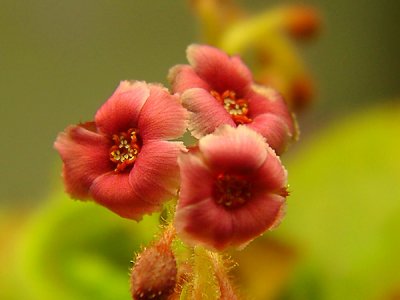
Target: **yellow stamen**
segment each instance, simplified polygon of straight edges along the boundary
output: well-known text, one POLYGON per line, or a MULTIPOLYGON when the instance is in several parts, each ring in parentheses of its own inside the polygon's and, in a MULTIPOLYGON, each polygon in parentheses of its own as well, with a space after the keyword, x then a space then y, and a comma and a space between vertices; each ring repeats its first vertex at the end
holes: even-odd
POLYGON ((133 165, 140 151, 140 146, 138 142, 137 130, 133 129, 129 129, 127 132, 123 132, 119 134, 115 134, 111 137, 115 144, 110 148, 110 160, 116 164, 115 172, 120 172, 124 171, 127 167, 133 165))
POLYGON ((237 125, 242 124, 247 124, 252 122, 252 119, 247 116, 249 112, 248 104, 247 100, 241 98, 237 99, 235 91, 227 90, 221 94, 213 90, 210 93, 217 101, 223 105, 225 109, 231 116, 233 120, 237 125))

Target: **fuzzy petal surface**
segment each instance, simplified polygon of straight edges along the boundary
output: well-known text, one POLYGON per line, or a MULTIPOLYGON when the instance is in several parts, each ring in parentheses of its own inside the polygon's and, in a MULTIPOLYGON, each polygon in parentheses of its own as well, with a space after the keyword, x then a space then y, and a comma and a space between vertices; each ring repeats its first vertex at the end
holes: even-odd
POLYGON ((253 84, 250 89, 246 95, 247 100, 248 99, 251 110, 251 116, 259 115, 265 113, 274 113, 280 115, 282 115, 288 112, 288 109, 281 95, 275 90, 271 88, 255 84, 253 84))
POLYGON ((232 59, 224 52, 216 48, 209 46, 192 44, 187 49, 187 58, 189 62, 193 67, 196 73, 209 84, 211 88, 219 92, 223 92, 226 90, 233 90, 239 93, 251 83, 251 77, 249 77, 249 72, 245 71, 246 66, 240 64, 237 58, 232 59))
POLYGON ((221 125, 226 124, 236 127, 236 125, 229 114, 208 91, 198 88, 194 88, 186 91, 182 94, 182 102, 185 108, 189 109, 189 123, 188 127, 194 137, 199 138, 212 132, 221 125))
POLYGON ((147 203, 142 200, 133 190, 129 182, 129 173, 118 173, 111 171, 97 178, 93 183, 90 190, 93 198, 97 203, 104 206, 122 217, 132 219, 139 221, 144 214, 149 214, 159 210, 160 206, 147 203))
POLYGON ((288 127, 286 123, 278 116, 270 113, 266 113, 256 117, 252 122, 246 126, 259 133, 266 138, 267 142, 278 154, 282 154, 286 149, 291 139, 291 135, 288 127))
POLYGON ((221 206, 216 205, 213 198, 207 198, 200 202, 177 210, 174 223, 178 234, 185 242, 191 245, 202 245, 212 249, 221 250, 228 247, 233 233, 233 227, 231 215, 221 206))
POLYGON ((110 145, 108 139, 104 136, 78 125, 70 126, 63 132, 59 134, 54 144, 54 148, 58 151, 63 161, 63 177, 66 190, 72 197, 82 199, 88 198, 90 186, 97 177, 113 169, 108 156, 108 152, 110 145))
POLYGON ((261 168, 259 168, 254 176, 254 184, 256 189, 261 191, 265 190, 271 192, 275 192, 279 193, 280 190, 287 185, 287 172, 282 164, 280 159, 271 148, 269 148, 267 157, 261 168))
POLYGON ((172 86, 172 91, 175 93, 181 93, 188 89, 197 87, 202 88, 206 90, 210 90, 209 84, 198 76, 192 67, 188 65, 176 65, 169 70, 168 79, 172 86))
POLYGON ((96 113, 95 120, 97 126, 100 132, 111 135, 126 131, 131 128, 137 128, 140 112, 150 94, 150 90, 145 82, 136 82, 122 81, 114 93, 100 108, 96 113))
POLYGON ((149 86, 150 90, 150 94, 140 113, 138 125, 140 135, 144 142, 148 140, 167 139, 179 138, 185 132, 187 125, 187 111, 183 107, 178 96, 170 94, 167 89, 159 85, 151 84, 149 86))
POLYGON ((254 84, 248 92, 246 96, 249 102, 250 111, 250 115, 253 119, 260 115, 269 113, 277 116, 281 118, 283 123, 285 123, 288 129, 290 138, 292 139, 296 139, 298 135, 296 121, 294 117, 291 113, 289 109, 281 95, 274 89, 254 84))
POLYGON ((143 201, 152 204, 160 204, 176 196, 177 191, 179 184, 179 169, 177 160, 179 155, 186 149, 181 142, 153 141, 144 144, 130 173, 129 179, 131 187, 136 195, 143 201))
POLYGON ((266 159, 267 153, 266 148, 267 146, 262 136, 245 126, 239 126, 236 128, 226 125, 220 127, 212 134, 206 136, 199 141, 199 147, 201 152, 204 156, 204 158, 208 165, 214 170, 222 170, 228 172, 232 172, 240 174, 246 174, 254 172, 259 169, 266 159))
POLYGON ((188 153, 180 155, 178 162, 180 167, 181 181, 181 187, 179 197, 180 197, 179 206, 181 207, 185 207, 202 201, 213 196, 214 175, 209 168, 203 161, 199 156, 192 154, 188 153))
POLYGON ((240 57, 241 56, 235 55, 230 58, 233 64, 242 77, 246 78, 248 82, 252 82, 253 81, 253 77, 251 72, 250 70, 244 63, 240 57))
POLYGON ((232 213, 232 221, 234 228, 233 230, 234 234, 231 241, 231 246, 242 247, 249 243, 249 242, 263 233, 275 225, 275 224, 281 216, 280 212, 285 202, 284 197, 273 194, 267 194, 265 195, 258 195, 254 197, 241 209, 234 210, 232 213))

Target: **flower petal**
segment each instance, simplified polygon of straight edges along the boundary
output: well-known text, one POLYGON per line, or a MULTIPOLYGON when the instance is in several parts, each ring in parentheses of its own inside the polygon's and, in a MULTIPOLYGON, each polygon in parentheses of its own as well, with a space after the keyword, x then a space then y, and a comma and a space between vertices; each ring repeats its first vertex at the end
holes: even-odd
POLYGON ((144 144, 130 173, 129 179, 132 187, 135 193, 141 199, 146 202, 153 204, 160 204, 176 196, 177 191, 179 184, 179 169, 177 161, 178 156, 185 148, 181 142, 153 141, 144 144))
POLYGON ((249 110, 252 116, 256 116, 260 114, 273 112, 280 115, 289 111, 282 97, 275 89, 268 87, 256 84, 252 84, 251 88, 246 96, 248 100, 250 108, 249 110))
POLYGON ((262 166, 258 170, 254 176, 253 181, 254 185, 257 190, 261 190, 278 193, 281 192, 282 188, 285 188, 287 184, 287 172, 285 168, 282 164, 279 157, 275 153, 272 149, 268 147, 268 154, 266 159, 262 166))
POLYGON ((129 129, 138 127, 138 119, 143 106, 150 94, 149 88, 148 88, 146 83, 142 82, 136 82, 122 81, 114 93, 100 108, 97 112, 95 117, 95 121, 99 131, 107 134, 111 136, 111 135, 126 131, 129 129))
POLYGON ((206 90, 210 90, 209 84, 202 79, 197 75, 192 67, 188 65, 176 65, 169 70, 168 79, 172 86, 173 93, 181 93, 190 88, 196 88, 194 87, 202 88, 206 90))
POLYGON ((294 117, 291 113, 287 105, 281 95, 275 90, 261 85, 253 84, 245 97, 248 99, 249 105, 249 111, 250 117, 254 119, 259 115, 267 113, 271 113, 276 115, 280 117, 284 123, 286 123, 291 139, 297 139, 298 134, 296 121, 294 117))
POLYGON ((211 88, 221 93, 227 90, 233 90, 240 94, 242 90, 248 87, 251 83, 251 79, 248 75, 248 72, 243 71, 243 65, 239 65, 237 58, 233 60, 225 53, 218 49, 210 46, 192 44, 187 49, 187 57, 189 62, 193 67, 196 73, 209 84, 211 88))
POLYGON ((275 225, 279 221, 282 216, 281 212, 285 202, 285 197, 272 194, 263 195, 261 194, 254 197, 246 204, 242 207, 233 211, 232 212, 233 235, 232 240, 232 246, 241 247, 245 246, 252 240, 260 235, 275 225))
POLYGON ((248 127, 259 133, 266 138, 268 144, 275 150, 277 154, 282 154, 286 149, 288 145, 291 138, 291 134, 289 129, 286 123, 278 116, 271 113, 266 113, 258 116, 253 120, 253 122, 246 125, 248 127))
POLYGON ((230 115, 224 108, 208 91, 198 88, 186 90, 182 95, 182 103, 189 111, 189 125, 188 127, 194 137, 199 138, 214 131, 218 127, 223 124, 227 124, 232 126, 236 126, 230 115))
POLYGON ((233 232, 231 216, 229 212, 219 205, 214 202, 213 198, 208 198, 200 202, 192 205, 181 208, 178 206, 175 217, 174 224, 178 234, 185 242, 191 245, 202 245, 206 247, 218 250, 222 250, 229 245, 233 232))
POLYGON ((214 170, 223 170, 228 172, 232 172, 240 174, 248 174, 256 171, 265 161, 267 154, 267 145, 263 137, 245 126, 239 126, 235 128, 226 125, 220 127, 212 134, 206 136, 199 141, 199 147, 208 165, 214 170))
POLYGON ((129 182, 129 173, 118 173, 111 171, 97 178, 93 183, 90 190, 93 198, 97 203, 106 207, 112 211, 125 218, 134 219, 138 221, 141 219, 144 214, 149 214, 159 210, 160 206, 147 203, 137 196, 134 192, 129 182))
POLYGON ((160 139, 171 139, 180 137, 185 132, 187 125, 187 111, 183 108, 178 95, 171 95, 166 88, 158 85, 151 84, 149 85, 150 91, 150 95, 143 107, 139 117, 139 133, 144 142, 147 140, 160 139))
POLYGON ((249 68, 244 64, 240 57, 241 56, 235 55, 230 58, 235 67, 241 75, 245 78, 250 82, 254 81, 253 80, 253 77, 251 72, 249 68))
POLYGON ((180 166, 181 182, 181 187, 179 195, 179 207, 183 207, 197 203, 212 196, 213 192, 214 176, 209 169, 204 163, 200 157, 194 154, 189 153, 185 154, 181 154, 178 160, 179 168, 180 166))
POLYGON ((84 199, 89 197, 89 189, 93 181, 100 175, 112 170, 112 164, 109 158, 109 153, 110 144, 106 137, 90 130, 86 129, 86 125, 69 126, 65 131, 59 134, 54 144, 54 148, 58 151, 64 163, 63 168, 63 175, 66 191, 74 198, 84 199))

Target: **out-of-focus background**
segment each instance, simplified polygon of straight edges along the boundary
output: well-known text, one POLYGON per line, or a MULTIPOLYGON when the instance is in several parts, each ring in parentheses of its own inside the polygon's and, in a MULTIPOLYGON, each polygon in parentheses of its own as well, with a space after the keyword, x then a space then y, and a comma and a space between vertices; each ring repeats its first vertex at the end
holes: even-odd
MULTIPOLYGON (((143 0, 97 1, 0 0, 0 88, 1 92, 0 133, 2 144, 0 156, 0 299, 51 299, 102 299, 129 299, 127 277, 130 259, 140 244, 152 238, 151 226, 156 220, 149 218, 137 226, 94 205, 71 201, 63 194, 60 177, 61 163, 52 145, 57 133, 70 124, 91 120, 99 106, 110 96, 120 80, 135 79, 166 83, 167 70, 174 64, 186 62, 185 49, 191 42, 202 42, 199 24, 188 1, 143 0)), ((400 41, 399 34, 400 2, 392 0, 334 0, 305 1, 321 11, 322 25, 319 35, 313 41, 292 43, 313 77, 316 90, 312 105, 299 116, 301 140, 282 158, 288 169, 291 195, 288 199, 287 216, 279 228, 238 255, 239 264, 244 265, 236 276, 260 299, 400 299, 400 160, 399 156, 400 108, 400 41), (264 261, 264 273, 254 277, 252 272, 264 261)), ((237 0, 237 4, 251 14, 273 7, 283 1, 237 0)))

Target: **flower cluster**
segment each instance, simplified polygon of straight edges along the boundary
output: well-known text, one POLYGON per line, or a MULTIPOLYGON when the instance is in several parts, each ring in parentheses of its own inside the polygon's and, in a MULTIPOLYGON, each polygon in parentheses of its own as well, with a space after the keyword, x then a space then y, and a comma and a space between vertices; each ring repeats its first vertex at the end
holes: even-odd
POLYGON ((159 84, 150 84, 138 81, 123 81, 112 95, 97 112, 92 122, 69 126, 64 132, 60 133, 54 145, 63 160, 63 177, 67 193, 78 199, 91 199, 123 217, 138 220, 144 215, 161 210, 166 202, 178 198, 174 218, 171 222, 180 238, 189 245, 202 245, 210 249, 221 250, 231 247, 242 247, 267 230, 278 224, 284 212, 287 189, 287 174, 278 156, 297 138, 296 122, 279 93, 271 88, 253 83, 252 73, 238 56, 230 56, 215 47, 203 45, 190 45, 187 50, 188 65, 176 65, 170 69, 168 77, 172 87, 171 91, 159 84), (198 140, 196 145, 186 148, 183 143, 175 140, 182 136, 186 129, 198 140))

